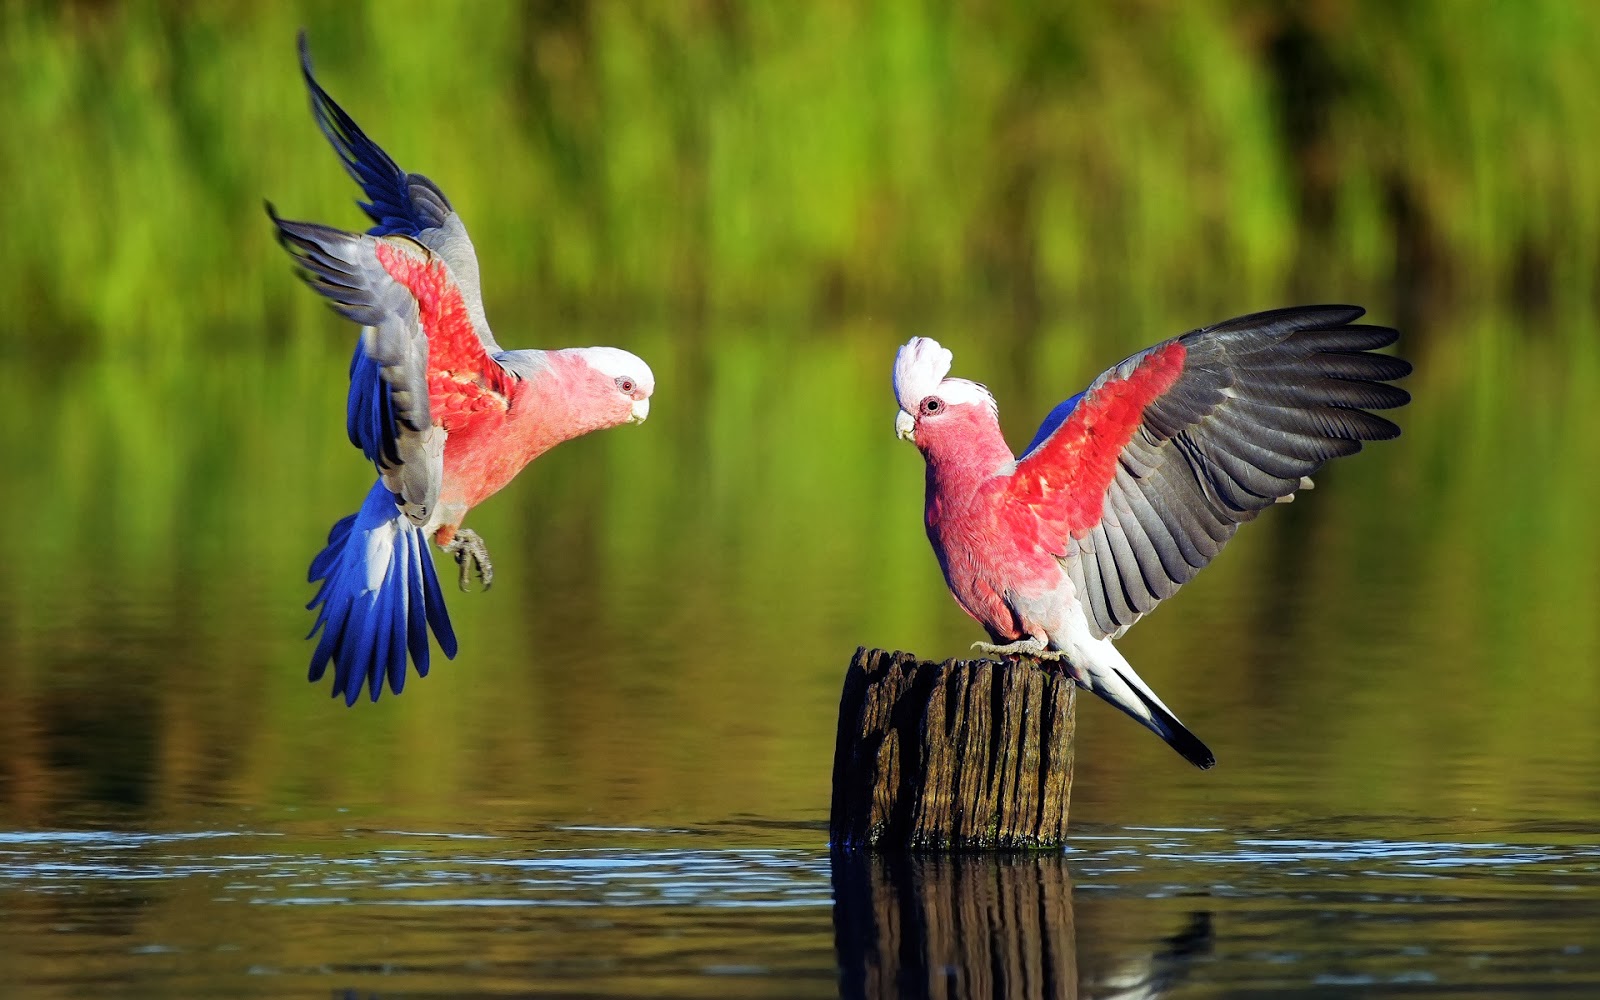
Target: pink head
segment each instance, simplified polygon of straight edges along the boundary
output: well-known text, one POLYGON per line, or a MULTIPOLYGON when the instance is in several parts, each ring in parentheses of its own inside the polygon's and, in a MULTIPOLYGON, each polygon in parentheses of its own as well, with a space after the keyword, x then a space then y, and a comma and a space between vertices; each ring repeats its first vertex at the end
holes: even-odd
POLYGON ((557 351, 544 356, 552 375, 556 376, 557 398, 546 403, 549 417, 565 424, 561 436, 565 438, 625 424, 644 422, 649 412, 649 401, 654 389, 654 374, 643 360, 626 351, 609 347, 590 347, 557 351))
POLYGON ((965 379, 948 377, 954 355, 930 338, 916 337, 899 349, 894 368, 894 389, 900 408, 895 422, 898 437, 915 443, 930 462, 950 460, 1004 463, 1013 459, 999 431, 997 405, 991 393, 981 384, 965 379))

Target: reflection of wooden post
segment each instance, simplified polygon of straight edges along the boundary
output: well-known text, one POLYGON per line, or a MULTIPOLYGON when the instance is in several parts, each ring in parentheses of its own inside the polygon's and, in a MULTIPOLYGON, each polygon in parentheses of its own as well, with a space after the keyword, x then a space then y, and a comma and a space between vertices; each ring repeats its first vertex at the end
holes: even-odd
POLYGON ((918 661, 912 654, 859 648, 847 672, 841 701, 834 763, 830 839, 834 846, 924 849, 1010 849, 1060 846, 1065 841, 1071 780, 1075 685, 1067 678, 1032 661, 918 661))
POLYGON ((1070 877, 1063 856, 882 855, 859 851, 833 852, 834 920, 841 995, 847 998, 945 997, 1076 998, 1079 992, 1070 877))

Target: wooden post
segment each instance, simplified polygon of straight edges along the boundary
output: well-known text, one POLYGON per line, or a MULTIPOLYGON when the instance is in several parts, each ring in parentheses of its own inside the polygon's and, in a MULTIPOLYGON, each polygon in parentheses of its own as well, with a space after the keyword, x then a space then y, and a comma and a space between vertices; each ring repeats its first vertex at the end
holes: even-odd
POLYGON ((1029 660, 928 662, 907 653, 862 648, 858 649, 846 675, 839 716, 833 774, 830 840, 834 847, 926 850, 1033 849, 1061 846, 1065 841, 1071 780, 1075 685, 1060 673, 1029 660))

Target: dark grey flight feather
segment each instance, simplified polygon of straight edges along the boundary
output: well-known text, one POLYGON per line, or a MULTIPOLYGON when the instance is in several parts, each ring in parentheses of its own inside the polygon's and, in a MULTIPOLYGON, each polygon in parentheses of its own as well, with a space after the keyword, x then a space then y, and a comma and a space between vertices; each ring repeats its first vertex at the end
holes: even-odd
POLYGON ((479 268, 474 248, 463 223, 440 188, 425 175, 405 172, 379 145, 371 139, 320 85, 313 74, 306 34, 302 30, 298 40, 302 72, 318 126, 368 200, 358 203, 375 224, 369 233, 376 236, 408 235, 438 255, 445 263, 460 290, 474 328, 491 356, 502 353, 488 326, 482 302, 479 268))
POLYGON ((302 31, 297 39, 302 73, 311 98, 311 106, 319 127, 340 158, 345 168, 369 200, 359 204, 375 224, 372 235, 402 234, 417 237, 426 230, 440 226, 453 211, 448 199, 436 185, 423 175, 407 173, 357 125, 318 83, 313 72, 306 33, 302 31))

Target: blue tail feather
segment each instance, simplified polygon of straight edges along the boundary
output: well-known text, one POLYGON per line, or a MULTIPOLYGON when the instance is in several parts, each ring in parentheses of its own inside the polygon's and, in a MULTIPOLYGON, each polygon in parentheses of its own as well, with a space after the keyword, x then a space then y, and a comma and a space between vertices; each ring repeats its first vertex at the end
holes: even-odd
POLYGON ((401 577, 396 586, 382 586, 375 597, 371 625, 373 631, 371 668, 366 679, 370 697, 375 701, 379 697, 388 676, 390 639, 395 625, 404 623, 394 621, 395 592, 405 587, 404 574, 405 562, 403 556, 391 562, 391 572, 398 573, 401 577))
MULTIPOLYGON (((441 649, 448 659, 453 659, 457 651, 457 640, 447 612, 439 582, 430 559, 424 551, 422 555, 424 593, 423 594, 427 620, 432 629, 441 649)), ((418 672, 425 676, 425 669, 418 672)))
POLYGON ((351 514, 337 521, 330 530, 326 547, 312 562, 308 575, 308 582, 315 582, 325 578, 332 563, 337 557, 357 515, 351 514))
MULTIPOLYGON (((418 593, 414 581, 432 577, 431 559, 424 543, 412 547, 410 558, 412 586, 408 587, 406 594, 408 604, 406 644, 419 676, 427 676, 429 668, 428 622, 425 614, 415 613, 419 602, 426 606, 428 600, 435 600, 424 593, 418 593), (429 565, 424 569, 424 562, 429 565)), ((435 625, 435 634, 440 636, 441 647, 448 649, 447 655, 453 656, 455 651, 455 638, 449 628, 448 615, 441 615, 445 623, 445 630, 442 634, 435 625), (444 640, 447 636, 449 641, 447 647, 444 640)), ((400 654, 400 674, 403 681, 404 671, 404 655, 400 654)), ((439 606, 443 610, 442 595, 437 598, 439 606)), ((394 689, 398 693, 401 687, 395 684, 394 689)))
POLYGON ((386 681, 396 695, 403 690, 408 656, 422 677, 429 668, 428 630, 430 625, 445 655, 453 659, 457 646, 424 533, 400 513, 390 492, 380 481, 375 483, 360 511, 337 522, 330 532, 328 545, 312 562, 310 578, 321 586, 308 607, 319 612, 309 637, 322 633, 310 662, 308 677, 313 683, 322 679, 330 662, 334 664, 333 695, 353 705, 364 689, 376 702, 386 681))
MULTIPOLYGON (((357 701, 364 686, 366 661, 370 658, 372 646, 371 639, 372 626, 376 616, 371 614, 360 616, 358 611, 357 621, 346 623, 334 662, 336 672, 335 689, 342 692, 348 705, 353 705, 357 701)), ((357 595, 352 608, 359 608, 364 595, 357 595)))

